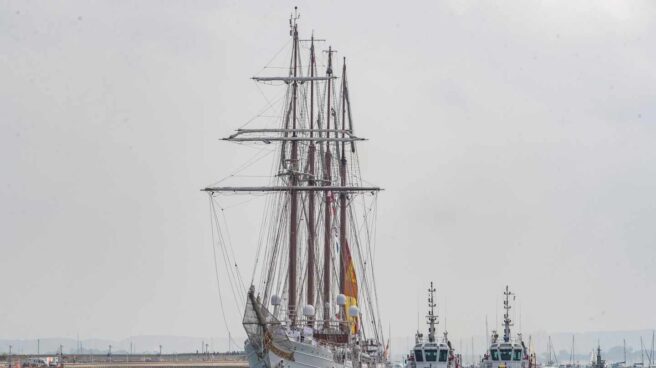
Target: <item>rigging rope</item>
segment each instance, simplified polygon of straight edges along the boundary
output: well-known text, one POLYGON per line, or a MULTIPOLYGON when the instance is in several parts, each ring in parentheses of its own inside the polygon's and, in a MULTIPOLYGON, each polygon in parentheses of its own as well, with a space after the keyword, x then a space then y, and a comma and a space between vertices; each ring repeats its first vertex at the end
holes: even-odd
MULTIPOLYGON (((217 242, 220 246, 221 253, 223 254, 223 260, 225 267, 227 271, 229 284, 233 295, 234 300, 236 304, 237 310, 243 310, 243 305, 241 304, 242 298, 238 297, 238 294, 235 289, 235 285, 239 279, 235 273, 236 271, 231 267, 230 263, 236 264, 236 262, 232 262, 230 259, 225 246, 225 240, 222 234, 213 197, 210 194, 211 201, 210 201, 212 213, 217 236, 218 242, 217 242)), ((239 286, 237 283, 237 290, 239 286)))
MULTIPOLYGON (((214 225, 215 224, 211 223, 212 246, 214 266, 216 280, 217 284, 217 288, 219 300, 219 306, 221 311, 222 317, 225 327, 228 332, 228 337, 231 342, 235 344, 235 346, 239 346, 232 338, 232 334, 229 327, 225 314, 225 309, 224 307, 220 284, 219 270, 218 266, 216 250, 216 241, 214 225)), ((211 195, 210 196, 210 220, 212 220, 213 205, 211 195)))
MULTIPOLYGON (((237 281, 239 282, 238 286, 241 286, 241 290, 240 290, 243 295, 246 295, 246 288, 242 280, 241 274, 240 274, 233 246, 232 245, 231 238, 227 221, 225 214, 225 208, 220 207, 223 220, 225 227, 225 231, 227 236, 229 249, 232 255, 232 260, 234 261, 235 273, 237 277, 237 281)), ((218 205, 218 199, 217 202, 218 205)))
POLYGON ((243 164, 233 171, 232 173, 216 182, 211 184, 211 186, 215 186, 223 182, 232 177, 235 177, 235 175, 253 165, 265 157, 266 157, 275 151, 265 147, 259 150, 248 160, 243 164), (260 157, 256 156, 261 155, 260 157), (262 155, 262 151, 264 154, 262 155))

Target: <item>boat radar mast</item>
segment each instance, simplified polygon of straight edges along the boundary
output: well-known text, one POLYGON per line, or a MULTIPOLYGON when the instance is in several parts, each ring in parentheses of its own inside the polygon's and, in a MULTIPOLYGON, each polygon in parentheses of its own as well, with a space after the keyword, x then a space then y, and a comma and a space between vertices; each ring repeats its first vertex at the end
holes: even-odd
MULTIPOLYGON (((461 368, 460 359, 460 355, 455 353, 445 328, 443 332, 443 338, 439 338, 436 333, 437 325, 439 322, 436 308, 437 304, 435 298, 436 289, 431 281, 428 290, 428 311, 426 317, 428 328, 428 338, 424 340, 424 335, 417 330, 415 344, 408 356, 408 363, 404 368, 461 368)), ((525 368, 523 367, 506 367, 509 368, 525 368)))
POLYGON ((435 311, 436 304, 434 300, 434 294, 436 290, 433 285, 433 283, 431 280, 430 287, 428 290, 429 295, 428 298, 428 305, 429 309, 427 317, 427 323, 429 327, 428 339, 430 343, 434 343, 436 341, 435 337, 436 329, 436 324, 438 324, 438 316, 435 311))
POLYGON ((592 361, 591 368, 604 368, 606 367, 605 360, 602 359, 601 354, 601 350, 599 342, 598 341, 598 346, 596 350, 596 355, 593 359, 592 361))
POLYGON ((512 326, 512 322, 509 316, 509 311, 511 308, 509 301, 509 297, 512 296, 514 301, 515 294, 509 291, 509 287, 507 285, 504 294, 505 298, 504 303, 504 307, 505 311, 504 316, 504 334, 503 338, 504 342, 509 342, 511 337, 510 327, 512 326))
MULTIPOLYGON (((536 368, 535 355, 531 352, 522 339, 522 334, 518 333, 515 339, 511 339, 511 326, 513 326, 510 316, 510 297, 515 298, 515 294, 510 291, 507 285, 504 290, 503 306, 505 311, 503 317, 503 340, 500 341, 499 335, 495 329, 492 333, 492 341, 488 350, 481 362, 480 368, 536 368)), ((544 368, 550 368, 545 366, 544 368)))

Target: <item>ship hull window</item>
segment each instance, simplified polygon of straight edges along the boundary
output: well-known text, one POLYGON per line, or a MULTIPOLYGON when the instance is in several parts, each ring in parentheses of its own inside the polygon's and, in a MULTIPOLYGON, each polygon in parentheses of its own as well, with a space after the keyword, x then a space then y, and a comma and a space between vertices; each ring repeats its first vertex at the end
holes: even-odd
POLYGON ((500 352, 500 356, 502 361, 510 361, 512 357, 512 350, 510 349, 501 349, 500 352))
POLYGON ((439 358, 439 362, 447 362, 448 360, 448 350, 440 350, 439 358))
POLYGON ((516 349, 515 351, 514 349, 513 360, 517 361, 521 361, 522 359, 522 350, 518 349, 516 349))
POLYGON ((491 350, 491 356, 493 361, 498 361, 499 359, 499 351, 497 350, 491 350))
POLYGON ((415 357, 415 361, 418 362, 423 362, 423 355, 421 350, 416 350, 414 351, 415 357))
POLYGON ((433 362, 437 361, 437 350, 426 350, 424 351, 425 355, 425 358, 427 362, 433 362))

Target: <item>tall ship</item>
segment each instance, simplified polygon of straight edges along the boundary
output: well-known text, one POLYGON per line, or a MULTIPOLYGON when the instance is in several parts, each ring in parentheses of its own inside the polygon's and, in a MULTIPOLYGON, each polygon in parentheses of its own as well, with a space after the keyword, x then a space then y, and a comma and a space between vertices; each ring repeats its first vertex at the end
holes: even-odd
POLYGON ((500 339, 496 330, 492 331, 490 347, 482 359, 482 368, 531 368, 535 366, 535 362, 523 340, 521 333, 517 334, 515 338, 512 337, 511 332, 512 322, 510 318, 509 312, 511 308, 510 301, 510 296, 515 296, 506 285, 504 293, 504 316, 503 327, 504 325, 503 337, 500 339))
POLYGON ((415 335, 415 344, 408 356, 406 367, 409 368, 460 368, 460 361, 448 338, 448 332, 445 330, 442 337, 438 339, 437 330, 437 326, 439 323, 435 300, 435 289, 432 281, 428 290, 428 313, 426 317, 428 328, 428 333, 426 337, 418 330, 415 335))
POLYGON ((250 368, 293 368, 384 367, 388 360, 377 298, 373 257, 374 251, 376 201, 380 188, 362 180, 358 155, 363 138, 355 135, 354 125, 345 58, 337 58, 333 47, 324 47, 317 52, 317 45, 325 45, 325 40, 315 39, 314 34, 301 39, 298 21, 300 17, 296 7, 289 21, 290 48, 289 64, 282 69, 275 69, 278 75, 262 75, 253 77, 254 81, 283 90, 278 106, 280 113, 266 125, 258 128, 240 128, 223 140, 244 144, 259 144, 271 154, 272 172, 264 185, 208 186, 202 190, 209 193, 211 206, 217 212, 221 211, 216 202, 234 194, 265 195, 258 247, 254 251, 255 267, 251 281, 246 288, 238 275, 235 282, 236 295, 243 293, 243 326, 246 333, 245 350, 250 368))

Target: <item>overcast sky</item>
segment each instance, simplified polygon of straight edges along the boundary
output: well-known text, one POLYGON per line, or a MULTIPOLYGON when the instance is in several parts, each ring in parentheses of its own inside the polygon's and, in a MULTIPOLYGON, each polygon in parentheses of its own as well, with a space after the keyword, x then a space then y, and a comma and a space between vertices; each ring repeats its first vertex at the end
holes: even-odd
MULTIPOLYGON (((356 133, 371 139, 362 145, 364 178, 387 189, 379 196, 377 268, 384 325, 390 324, 396 336, 410 335, 416 330, 418 301, 423 315, 425 285, 433 279, 439 292, 440 316, 446 313, 452 337, 483 334, 485 314, 493 325, 504 284, 516 291, 524 331, 576 331, 651 328, 655 326, 656 264, 656 70, 656 3, 648 1, 527 1, 481 2, 459 0, 415 2, 299 1, 301 34, 326 38, 343 56, 347 55, 356 133)), ((295 2, 159 1, 0 2, 0 170, 3 180, 0 192, 0 338, 28 338, 40 336, 122 337, 141 334, 225 336, 214 280, 207 197, 197 190, 227 175, 254 154, 247 148, 218 141, 256 114, 267 103, 250 79, 288 42, 288 16, 295 2)), ((249 276, 256 245, 247 241, 251 226, 226 210, 240 268, 249 276)), ((241 311, 226 309, 232 333, 241 335, 241 311)), ((248 206, 259 216, 257 200, 248 206)))

